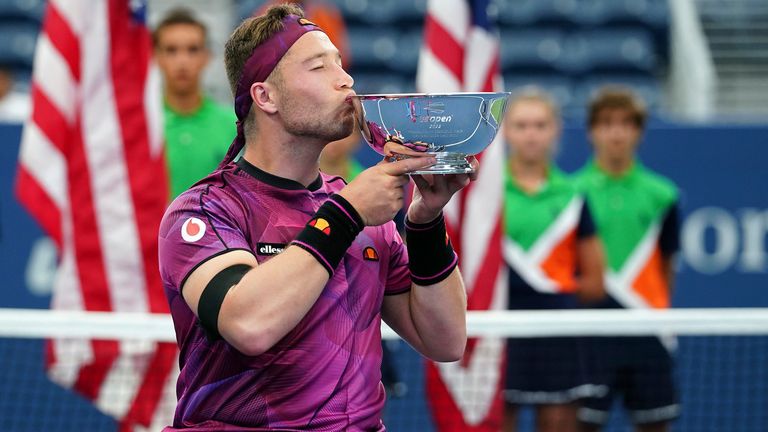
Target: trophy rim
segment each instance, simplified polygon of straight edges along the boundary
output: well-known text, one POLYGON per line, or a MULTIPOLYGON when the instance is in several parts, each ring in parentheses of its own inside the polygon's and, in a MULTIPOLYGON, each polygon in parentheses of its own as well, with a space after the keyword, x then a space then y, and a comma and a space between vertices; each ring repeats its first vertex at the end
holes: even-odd
POLYGON ((365 94, 356 94, 354 97, 361 99, 378 99, 385 98, 389 99, 406 98, 442 97, 451 96, 480 96, 497 95, 501 97, 505 96, 509 97, 513 93, 509 92, 503 91, 501 92, 456 92, 434 93, 387 93, 365 94))

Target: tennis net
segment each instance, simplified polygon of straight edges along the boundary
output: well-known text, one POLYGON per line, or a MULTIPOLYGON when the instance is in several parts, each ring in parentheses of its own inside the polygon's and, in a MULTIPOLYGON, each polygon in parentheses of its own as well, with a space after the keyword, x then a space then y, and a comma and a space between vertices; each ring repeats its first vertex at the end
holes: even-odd
MULTIPOLYGON (((612 310, 471 312, 468 317, 468 334, 488 342, 473 344, 475 355, 482 356, 484 348, 504 346, 507 340, 540 340, 545 350, 551 341, 565 339, 590 341, 622 337, 648 337, 662 339, 673 351, 675 380, 680 406, 680 414, 673 424, 673 431, 768 431, 768 309, 746 309, 682 309, 663 311, 636 311, 612 310)), ((141 361, 141 355, 161 343, 176 342, 170 317, 140 314, 90 313, 35 310, 0 309, 0 431, 45 431, 118 430, 118 424, 80 395, 52 383, 46 373, 47 350, 45 340, 51 338, 76 344, 85 340, 120 341, 121 350, 136 354, 132 361, 141 361)), ((382 333, 389 353, 387 377, 390 393, 384 415, 388 431, 437 431, 433 415, 455 407, 436 407, 425 389, 425 361, 385 326, 382 333)), ((473 412, 472 403, 487 404, 487 395, 498 380, 499 361, 478 367, 482 373, 473 377, 450 377, 450 371, 462 368, 459 364, 450 365, 442 372, 455 392, 463 393, 464 408, 473 412)), ((135 387, 136 376, 111 374, 110 378, 114 393, 99 398, 98 405, 106 412, 125 412, 130 395, 119 393, 123 380, 126 390, 135 387)), ((614 405, 604 431, 627 431, 630 417, 614 405)), ((535 430, 534 421, 529 410, 522 408, 519 431, 535 430)), ((173 394, 166 398, 165 410, 172 410, 173 394)), ((57 364, 66 364, 67 358, 56 358, 57 364)), ((71 362, 83 362, 82 358, 73 358, 71 362)), ((147 430, 157 430, 156 423, 147 430)))

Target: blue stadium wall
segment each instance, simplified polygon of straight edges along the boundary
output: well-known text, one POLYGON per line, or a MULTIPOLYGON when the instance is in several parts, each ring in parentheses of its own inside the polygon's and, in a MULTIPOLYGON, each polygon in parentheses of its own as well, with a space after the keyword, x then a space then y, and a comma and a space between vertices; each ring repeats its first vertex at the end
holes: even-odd
MULTIPOLYGON (((768 307, 766 230, 768 223, 768 127, 744 126, 696 126, 653 122, 640 149, 641 160, 648 166, 676 182, 682 191, 682 253, 673 303, 675 307, 768 307)), ((708 346, 702 337, 681 341, 677 375, 682 378, 694 376, 697 387, 682 389, 683 414, 675 429, 697 431, 735 430, 762 431, 767 426, 768 386, 768 342, 763 338, 713 338, 708 346), (725 370, 735 355, 740 356, 738 370, 725 370), (727 407, 723 407, 725 392, 729 393, 727 407), (687 358, 705 356, 700 361, 687 358)), ((38 341, 18 341, 0 340, 0 423, 0 430, 24 431, 43 430, 69 431, 82 430, 114 430, 114 425, 81 400, 47 382, 43 374, 42 347, 38 341)), ((16 202, 12 189, 21 130, 18 125, 0 125, 0 273, 4 278, 0 307, 27 308, 47 308, 50 298, 46 290, 50 282, 48 276, 55 262, 40 230, 16 202)), ((391 431, 432 430, 421 384, 421 363, 412 351, 400 343, 396 362, 410 390, 404 398, 390 401, 386 417, 391 431)), ((578 124, 566 124, 558 157, 559 164, 567 171, 574 171, 588 159, 589 149, 584 128, 578 124)), ((363 162, 374 163, 378 156, 363 147, 357 157, 363 162)), ((610 430, 622 430, 622 416, 614 416, 610 430)))

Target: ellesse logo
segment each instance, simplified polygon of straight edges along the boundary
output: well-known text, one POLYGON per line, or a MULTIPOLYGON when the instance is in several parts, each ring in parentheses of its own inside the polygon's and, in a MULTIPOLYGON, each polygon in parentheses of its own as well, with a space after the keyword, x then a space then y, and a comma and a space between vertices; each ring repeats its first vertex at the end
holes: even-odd
POLYGON ((372 247, 368 246, 363 249, 363 259, 367 261, 379 261, 379 257, 377 251, 372 247))
POLYGON ((331 228, 329 223, 326 219, 320 218, 316 218, 309 221, 308 225, 317 229, 327 235, 331 235, 331 228))
POLYGON ((181 228, 181 234, 183 239, 188 242, 195 242, 201 239, 204 235, 206 231, 206 226, 203 221, 199 219, 194 217, 189 217, 183 224, 181 228))
POLYGON ((284 251, 286 244, 270 243, 257 243, 257 255, 269 256, 276 255, 284 251))

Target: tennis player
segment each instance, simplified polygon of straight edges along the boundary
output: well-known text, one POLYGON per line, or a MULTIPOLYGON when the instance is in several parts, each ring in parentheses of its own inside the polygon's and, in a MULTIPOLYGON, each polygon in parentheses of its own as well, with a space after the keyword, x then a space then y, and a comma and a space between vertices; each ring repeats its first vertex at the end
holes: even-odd
MULTIPOLYGON (((569 179, 554 165, 553 160, 561 126, 558 107, 547 94, 535 88, 522 89, 511 101, 505 115, 504 135, 509 151, 505 182, 505 228, 504 255, 509 268, 509 309, 572 309, 581 307, 580 301, 593 302, 603 298, 603 254, 588 207, 569 179)), ((581 338, 531 338, 508 340, 506 384, 504 393, 505 401, 504 432, 517 431, 519 406, 533 405, 538 432, 574 432, 578 430, 578 399, 602 394, 606 390, 589 382, 586 373, 584 343, 581 338)))
POLYGON ((284 4, 243 22, 226 42, 225 65, 234 94, 239 133, 219 169, 176 198, 167 211, 160 228, 160 267, 180 349, 180 374, 177 385, 178 403, 171 430, 275 430, 384 431, 381 416, 385 395, 380 381, 381 343, 380 326, 382 318, 420 353, 436 361, 455 361, 461 357, 466 343, 465 315, 466 297, 455 254, 446 233, 442 209, 452 195, 472 180, 470 176, 413 177, 418 187, 407 213, 407 248, 391 220, 402 204, 406 173, 434 164, 431 156, 380 164, 364 171, 347 185, 341 178, 324 175, 318 171, 318 158, 325 144, 351 135, 354 125, 352 78, 342 70, 339 53, 320 28, 303 18, 301 9, 284 4))
MULTIPOLYGON (((600 308, 666 308, 670 306, 670 294, 673 282, 673 258, 679 247, 678 226, 678 191, 673 183, 644 167, 637 159, 636 152, 645 127, 646 112, 642 101, 628 89, 606 87, 599 92, 589 106, 588 127, 595 156, 576 176, 578 187, 585 192, 594 216, 598 234, 605 248, 607 259, 606 289, 609 295, 600 308)), ((680 409, 676 397, 672 374, 673 362, 667 347, 658 337, 595 337, 594 357, 589 366, 596 366, 594 380, 609 387, 609 393, 604 397, 587 399, 579 414, 586 431, 597 431, 608 421, 613 399, 623 395, 624 405, 639 432, 661 432, 669 430, 669 422, 678 416, 680 409)))

